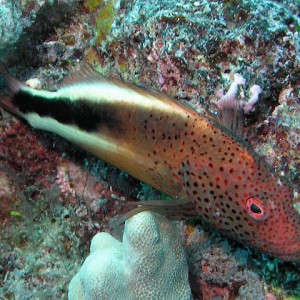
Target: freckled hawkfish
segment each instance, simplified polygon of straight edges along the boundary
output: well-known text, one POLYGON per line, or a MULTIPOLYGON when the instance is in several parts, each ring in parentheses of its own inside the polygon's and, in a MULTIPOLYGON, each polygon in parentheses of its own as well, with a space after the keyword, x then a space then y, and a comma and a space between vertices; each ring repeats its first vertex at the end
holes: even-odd
MULTIPOLYGON (((142 181, 147 183, 173 198, 176 205, 170 208, 171 214, 180 213, 182 217, 196 216, 202 218, 229 236, 279 258, 291 261, 300 261, 300 217, 293 205, 293 189, 258 157, 243 140, 213 120, 198 114, 190 107, 174 100, 166 95, 151 91, 114 79, 108 79, 88 66, 82 67, 81 72, 77 73, 65 80, 56 92, 36 90, 26 86, 11 76, 1 63, 0 68, 5 83, 10 91, 10 95, 0 98, 0 105, 7 110, 24 119, 33 127, 55 133, 142 181)), ((153 208, 159 211, 161 206, 153 201, 153 208)))

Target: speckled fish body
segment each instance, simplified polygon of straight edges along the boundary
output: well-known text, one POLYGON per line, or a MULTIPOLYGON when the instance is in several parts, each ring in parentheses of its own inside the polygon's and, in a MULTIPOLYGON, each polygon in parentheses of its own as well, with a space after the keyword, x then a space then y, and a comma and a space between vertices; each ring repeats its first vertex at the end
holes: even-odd
POLYGON ((256 248, 285 260, 300 261, 300 218, 293 206, 293 190, 259 158, 253 152, 242 140, 223 127, 196 113, 193 109, 162 94, 146 90, 112 79, 108 79, 85 67, 82 75, 75 75, 56 92, 39 91, 26 87, 9 75, 2 65, 0 70, 13 95, 0 100, 3 107, 25 119, 35 128, 46 130, 59 135, 146 183, 171 196, 191 203, 196 214, 233 238, 251 245, 256 248))

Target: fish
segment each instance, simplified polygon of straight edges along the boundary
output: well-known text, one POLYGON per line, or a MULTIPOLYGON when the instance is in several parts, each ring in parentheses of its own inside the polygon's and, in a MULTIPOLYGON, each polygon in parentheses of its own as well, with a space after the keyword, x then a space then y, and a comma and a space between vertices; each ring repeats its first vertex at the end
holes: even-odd
MULTIPOLYGON (((164 94, 115 79, 105 77, 85 63, 81 69, 64 80, 57 91, 36 90, 25 85, 12 76, 1 62, 0 72, 10 93, 0 98, 0 104, 4 109, 28 122, 33 128, 47 131, 58 135, 173 198, 164 204, 160 201, 143 201, 151 209, 187 218, 194 217, 201 218, 229 237, 264 252, 287 261, 300 261, 300 217, 293 205, 294 190, 287 180, 276 173, 258 156, 244 140, 212 118, 198 113, 191 107, 164 94)), ((142 210, 146 205, 136 209, 142 210)))

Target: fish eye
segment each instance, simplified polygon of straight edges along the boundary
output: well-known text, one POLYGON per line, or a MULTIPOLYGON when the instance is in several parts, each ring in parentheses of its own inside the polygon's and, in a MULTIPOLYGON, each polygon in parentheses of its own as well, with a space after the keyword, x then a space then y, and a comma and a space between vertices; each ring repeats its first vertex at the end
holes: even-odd
POLYGON ((259 198, 253 197, 251 197, 247 199, 247 207, 249 215, 254 219, 258 221, 265 220, 268 216, 265 209, 263 201, 262 202, 259 198))
POLYGON ((261 208, 257 205, 253 203, 250 205, 250 211, 251 209, 252 213, 258 214, 262 214, 262 212, 261 208))

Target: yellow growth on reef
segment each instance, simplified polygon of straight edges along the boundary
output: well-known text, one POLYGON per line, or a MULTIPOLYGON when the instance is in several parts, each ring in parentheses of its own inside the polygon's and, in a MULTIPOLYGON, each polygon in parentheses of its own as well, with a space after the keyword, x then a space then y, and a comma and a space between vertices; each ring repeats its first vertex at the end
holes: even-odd
POLYGON ((107 0, 109 1, 101 0, 89 0, 85 3, 85 7, 92 13, 96 12, 96 24, 97 38, 96 43, 99 44, 104 40, 105 40, 108 34, 110 33, 115 13, 114 10, 114 0, 107 0))

